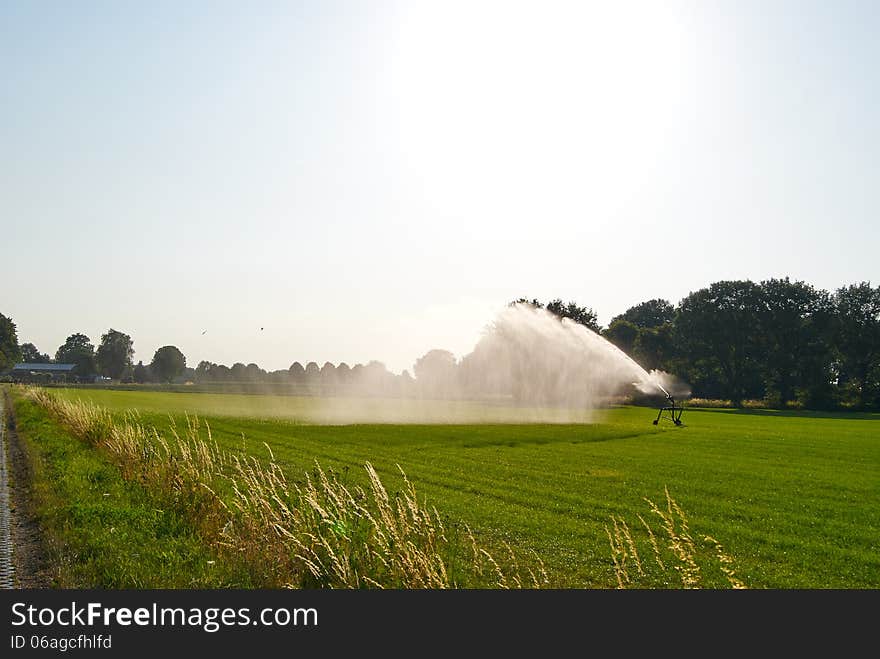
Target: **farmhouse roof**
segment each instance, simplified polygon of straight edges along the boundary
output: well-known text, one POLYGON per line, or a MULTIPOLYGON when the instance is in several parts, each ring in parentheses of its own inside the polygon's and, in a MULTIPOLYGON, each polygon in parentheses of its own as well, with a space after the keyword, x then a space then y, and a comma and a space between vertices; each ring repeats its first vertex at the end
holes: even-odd
POLYGON ((71 372, 76 366, 76 364, 66 364, 30 363, 19 363, 14 366, 13 371, 33 371, 37 372, 41 371, 48 372, 71 372))

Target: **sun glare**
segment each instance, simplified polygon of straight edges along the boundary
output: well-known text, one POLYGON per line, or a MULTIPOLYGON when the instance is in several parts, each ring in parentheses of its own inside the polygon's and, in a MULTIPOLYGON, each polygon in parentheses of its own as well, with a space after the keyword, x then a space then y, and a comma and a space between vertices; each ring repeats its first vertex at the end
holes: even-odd
MULTIPOLYGON (((617 200, 633 186, 641 166, 650 161, 662 140, 671 115, 681 101, 685 63, 679 18, 659 3, 631 4, 609 3, 475 3, 438 3, 416 8, 402 18, 394 59, 394 85, 399 104, 399 126, 402 151, 426 197, 451 219, 477 213, 482 217, 500 217, 512 231, 511 220, 539 217, 571 220, 571 213, 611 214, 617 200)), ((480 228, 491 232, 497 228, 487 221, 480 228)))

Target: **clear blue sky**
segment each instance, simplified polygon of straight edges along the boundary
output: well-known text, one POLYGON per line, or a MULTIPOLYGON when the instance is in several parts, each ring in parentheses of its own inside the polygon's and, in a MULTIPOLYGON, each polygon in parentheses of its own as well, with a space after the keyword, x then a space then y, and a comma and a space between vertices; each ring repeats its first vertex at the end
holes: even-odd
POLYGON ((431 347, 466 353, 496 309, 514 297, 564 297, 595 308, 602 323, 634 304, 658 296, 674 301, 718 279, 791 276, 830 289, 862 280, 880 281, 880 2, 438 2, 5 2, 0 5, 0 219, 2 226, 0 311, 17 322, 20 338, 52 354, 70 333, 85 332, 96 343, 110 326, 129 333, 145 363, 162 344, 178 344, 194 367, 200 359, 284 369, 294 360, 357 362, 376 358, 401 371, 431 347))

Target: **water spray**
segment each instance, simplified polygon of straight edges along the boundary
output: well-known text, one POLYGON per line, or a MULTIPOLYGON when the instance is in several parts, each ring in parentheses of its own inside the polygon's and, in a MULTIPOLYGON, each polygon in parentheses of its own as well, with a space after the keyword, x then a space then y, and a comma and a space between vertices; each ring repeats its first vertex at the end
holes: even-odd
POLYGON ((363 375, 349 387, 355 399, 341 396, 319 398, 321 411, 315 415, 334 423, 380 422, 409 423, 532 423, 584 423, 592 420, 592 411, 605 407, 631 384, 643 394, 657 396, 659 391, 667 398, 655 424, 666 415, 674 425, 681 426, 682 405, 678 401, 690 395, 689 387, 669 374, 656 370, 649 372, 618 347, 596 332, 580 324, 529 305, 517 304, 503 309, 486 329, 472 351, 451 366, 445 360, 441 366, 423 363, 414 381, 398 384, 384 377, 363 375), (405 404, 395 398, 399 395, 416 399, 405 404))

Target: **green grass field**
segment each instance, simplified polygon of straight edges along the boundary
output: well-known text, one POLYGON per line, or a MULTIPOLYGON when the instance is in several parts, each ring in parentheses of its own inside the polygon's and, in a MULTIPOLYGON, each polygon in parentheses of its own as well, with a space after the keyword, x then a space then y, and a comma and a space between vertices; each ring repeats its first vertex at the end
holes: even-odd
POLYGON ((654 413, 648 408, 617 408, 604 412, 596 423, 561 425, 310 425, 316 401, 308 398, 90 390, 58 390, 65 398, 90 400, 115 411, 138 409, 144 421, 161 429, 186 412, 206 419, 221 446, 266 458, 268 445, 291 478, 297 479, 317 461, 344 472, 349 480, 363 481, 363 462, 371 461, 391 491, 400 484, 395 465, 400 465, 423 496, 454 524, 468 524, 485 544, 497 548, 507 540, 518 553, 533 550, 545 561, 553 587, 610 587, 615 583, 605 527, 613 513, 637 523, 636 514, 648 515, 644 496, 663 503, 665 486, 688 514, 694 536, 708 534, 718 539, 736 560, 737 573, 749 587, 794 588, 880 587, 880 415, 861 415, 720 410, 685 412, 686 428, 651 425, 654 413))

